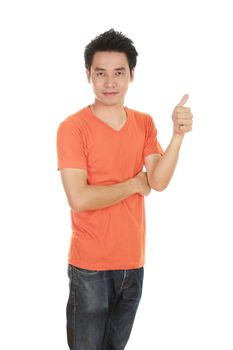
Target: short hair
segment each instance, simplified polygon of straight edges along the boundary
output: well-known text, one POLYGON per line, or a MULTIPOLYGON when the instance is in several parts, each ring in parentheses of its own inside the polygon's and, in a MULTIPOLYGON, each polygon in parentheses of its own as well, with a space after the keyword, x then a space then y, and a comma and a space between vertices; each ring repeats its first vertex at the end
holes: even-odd
POLYGON ((130 70, 130 74, 132 69, 136 66, 138 53, 135 48, 131 39, 127 37, 121 32, 115 31, 114 29, 110 29, 94 38, 85 48, 84 55, 85 65, 86 69, 90 70, 95 52, 100 51, 110 51, 121 52, 125 53, 127 57, 130 70))

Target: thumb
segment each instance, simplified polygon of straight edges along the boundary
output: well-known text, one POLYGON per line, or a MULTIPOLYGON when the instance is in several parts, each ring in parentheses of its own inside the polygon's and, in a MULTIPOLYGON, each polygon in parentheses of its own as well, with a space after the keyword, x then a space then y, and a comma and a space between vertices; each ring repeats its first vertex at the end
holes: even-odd
POLYGON ((177 106, 183 106, 187 101, 189 97, 188 93, 187 95, 186 93, 182 98, 180 102, 179 102, 177 106))

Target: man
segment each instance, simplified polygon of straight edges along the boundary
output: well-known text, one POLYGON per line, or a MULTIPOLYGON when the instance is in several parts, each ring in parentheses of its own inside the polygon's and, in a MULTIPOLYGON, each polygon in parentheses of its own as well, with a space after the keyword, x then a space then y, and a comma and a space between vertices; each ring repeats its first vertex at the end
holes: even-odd
POLYGON ((157 139, 157 131, 151 116, 124 106, 124 100, 129 84, 133 80, 136 63, 137 53, 132 41, 121 33, 112 29, 94 38, 86 47, 84 54, 87 78, 95 94, 94 102, 67 118, 59 125, 57 136, 58 167, 71 212, 72 236, 69 254, 68 274, 70 279, 70 291, 67 306, 67 336, 70 350, 104 350, 108 349, 123 350, 128 341, 142 293, 145 240, 145 224, 144 197, 150 193, 151 188, 157 191, 163 191, 167 186, 175 169, 184 134, 192 129, 192 116, 190 108, 184 106, 189 96, 184 96, 174 110, 172 117, 174 126, 172 140, 164 153, 157 139), (144 164, 147 172, 141 171, 144 164))

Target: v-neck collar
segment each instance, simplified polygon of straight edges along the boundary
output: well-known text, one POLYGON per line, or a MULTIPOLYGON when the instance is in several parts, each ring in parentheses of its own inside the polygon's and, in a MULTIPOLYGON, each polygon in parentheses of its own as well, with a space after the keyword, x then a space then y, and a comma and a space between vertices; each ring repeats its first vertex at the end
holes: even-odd
POLYGON ((124 108, 126 115, 127 118, 123 126, 119 130, 115 129, 108 124, 104 121, 97 117, 92 111, 90 107, 90 105, 89 104, 86 108, 88 112, 89 115, 95 120, 106 128, 110 129, 113 132, 119 134, 125 131, 129 123, 130 114, 128 108, 124 106, 123 108, 124 108))

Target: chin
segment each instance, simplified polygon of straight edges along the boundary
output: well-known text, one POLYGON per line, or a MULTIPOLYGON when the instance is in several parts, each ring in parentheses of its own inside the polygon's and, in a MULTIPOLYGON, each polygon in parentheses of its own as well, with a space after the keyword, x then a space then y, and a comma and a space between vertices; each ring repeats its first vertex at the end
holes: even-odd
POLYGON ((112 106, 121 104, 125 101, 122 99, 117 99, 117 100, 113 98, 114 99, 102 99, 96 98, 96 100, 100 103, 104 105, 112 106))

